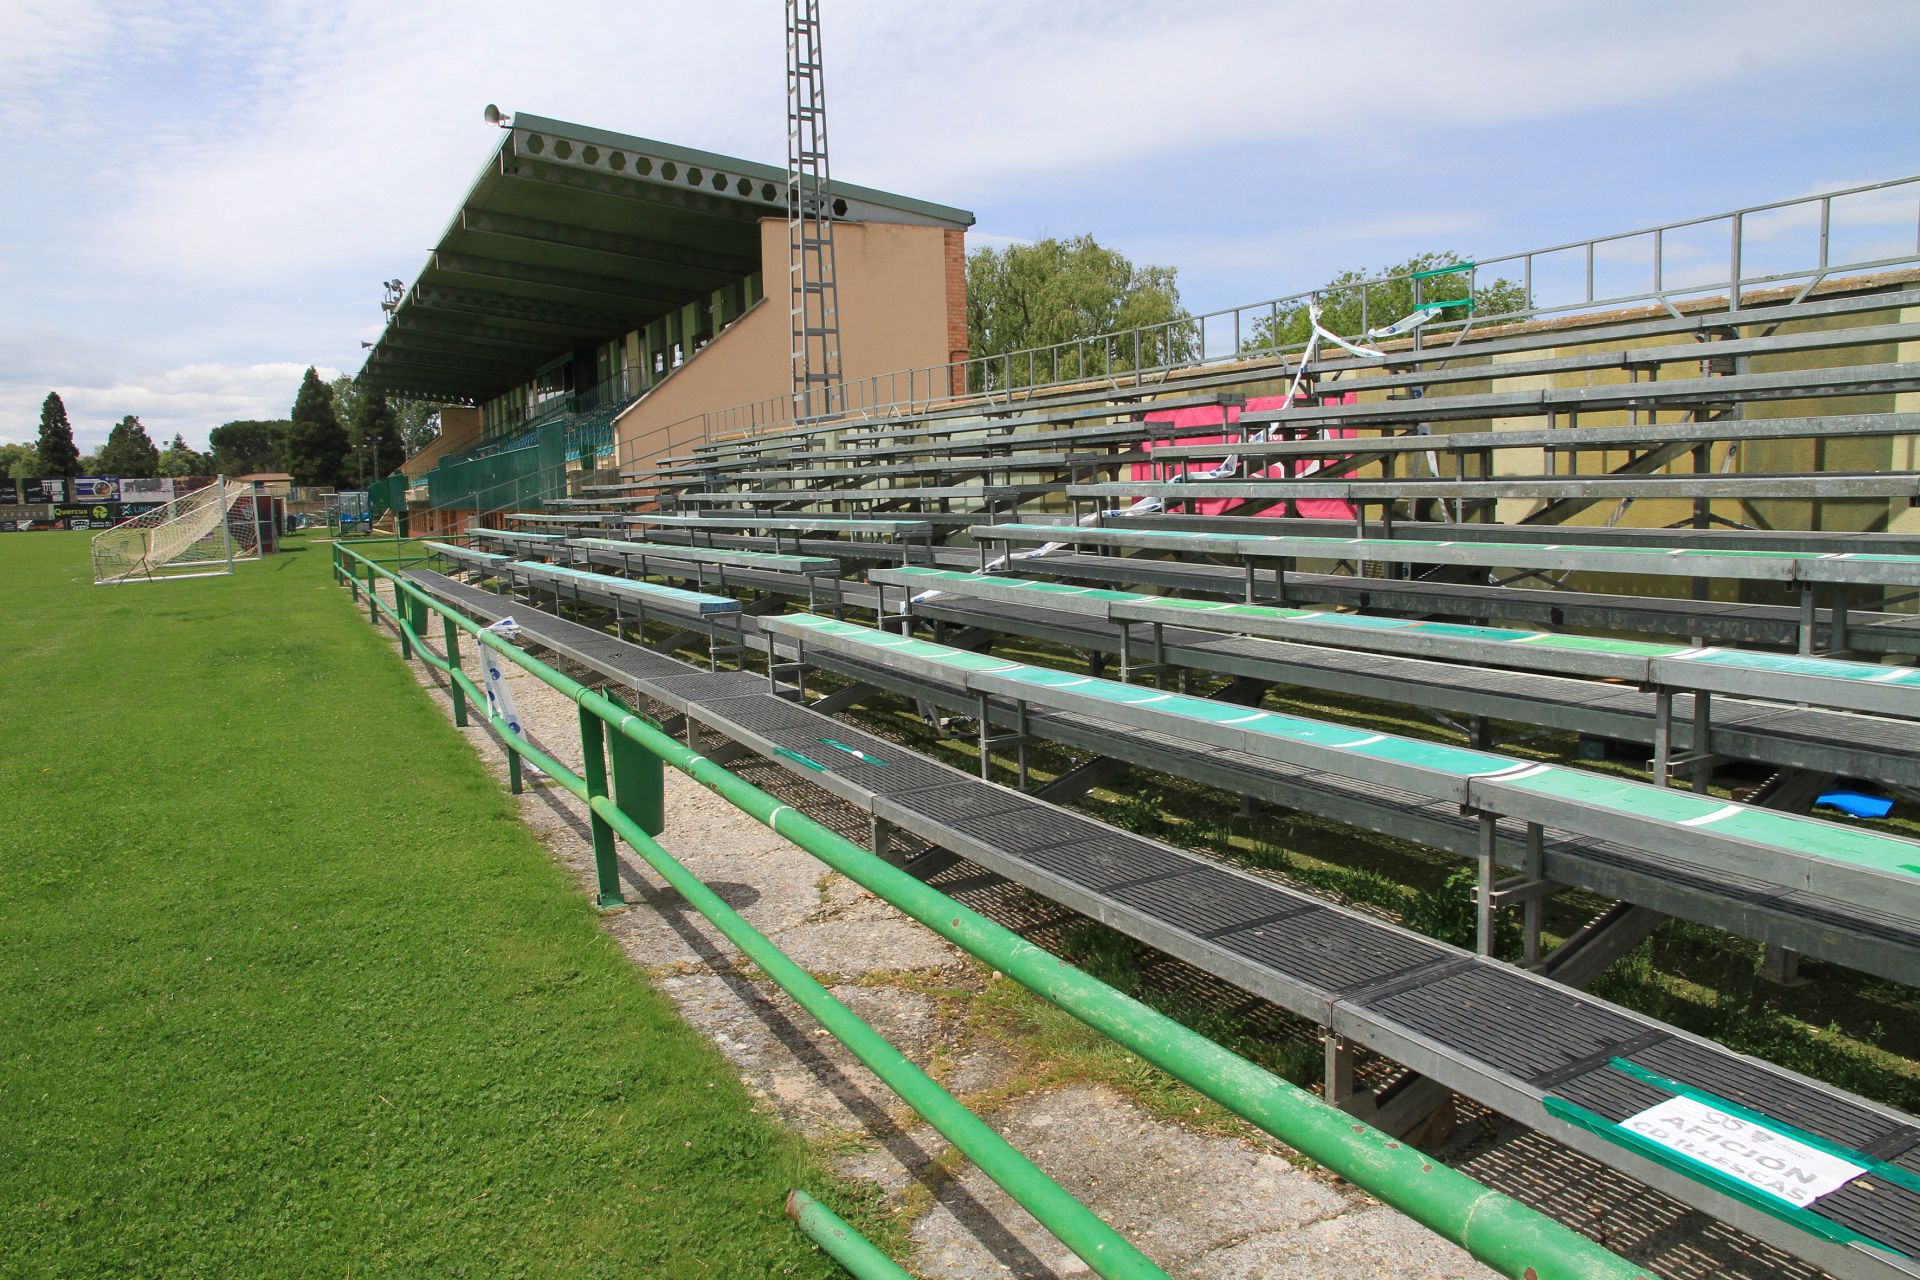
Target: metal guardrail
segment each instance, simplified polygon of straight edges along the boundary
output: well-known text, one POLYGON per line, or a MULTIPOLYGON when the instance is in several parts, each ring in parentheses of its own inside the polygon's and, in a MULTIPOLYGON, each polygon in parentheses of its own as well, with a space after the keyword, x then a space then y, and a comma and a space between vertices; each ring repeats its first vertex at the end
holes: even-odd
POLYGON ((1432 270, 1370 278, 1067 342, 849 380, 798 405, 792 396, 771 397, 693 416, 660 429, 672 439, 762 434, 817 420, 909 413, 969 395, 1011 401, 1043 390, 1087 382, 1142 385, 1149 376, 1230 361, 1285 356, 1305 349, 1305 342, 1275 343, 1271 338, 1315 301, 1357 304, 1361 331, 1372 327, 1376 297, 1410 295, 1416 311, 1482 297, 1484 289, 1503 283, 1518 296, 1521 305, 1490 311, 1466 304, 1438 312, 1414 334, 1416 343, 1482 325, 1594 311, 1724 292, 1728 311, 1738 312, 1750 290, 1801 281, 1800 299, 1827 278, 1920 263, 1920 174, 1470 261, 1432 270), (1461 279, 1463 291, 1428 284, 1442 275, 1461 279))
POLYGON ((645 773, 632 788, 642 796, 662 796, 650 779, 668 763, 862 887, 1057 1007, 1516 1280, 1651 1280, 1651 1274, 1536 1210, 1430 1158, 1098 980, 919 880, 686 747, 623 705, 571 679, 379 564, 338 542, 332 544, 334 579, 365 595, 370 622, 387 617, 400 633, 403 657, 414 656, 450 676, 457 725, 465 723, 465 700, 485 698, 460 669, 460 632, 571 698, 579 707, 586 773, 575 775, 496 716, 488 721, 509 748, 510 786, 517 788, 521 758, 531 761, 589 806, 600 902, 620 902, 615 836, 626 843, 874 1072, 1102 1276, 1160 1276, 1156 1267, 905 1058, 732 909, 652 838, 664 827, 657 815, 627 813, 621 771, 645 773), (431 612, 442 616, 446 655, 435 655, 420 642, 431 612), (397 603, 391 607, 374 591, 377 577, 389 580, 397 603), (608 792, 607 753, 612 752, 615 786, 608 792))

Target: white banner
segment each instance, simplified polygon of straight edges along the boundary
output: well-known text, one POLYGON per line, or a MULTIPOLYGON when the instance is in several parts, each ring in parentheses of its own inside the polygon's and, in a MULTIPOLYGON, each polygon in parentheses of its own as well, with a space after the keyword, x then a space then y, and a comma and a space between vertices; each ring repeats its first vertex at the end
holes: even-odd
POLYGON ((1794 1206, 1806 1207, 1823 1195, 1866 1173, 1865 1168, 1761 1125, 1687 1097, 1674 1097, 1620 1121, 1620 1126, 1681 1155, 1722 1172, 1794 1206))
POLYGON ((176 496, 174 480, 164 478, 151 478, 123 479, 119 481, 120 500, 124 502, 149 502, 164 503, 176 496))
MULTIPOLYGON (((487 646, 480 645, 480 654, 483 666, 483 686, 486 692, 489 714, 505 721, 510 731, 524 737, 523 725, 512 695, 504 680, 504 662, 498 652, 487 646)), ((513 618, 507 617, 489 626, 485 629, 511 641, 520 630, 513 618)), ((522 767, 538 775, 541 771, 530 762, 522 758, 522 767)))

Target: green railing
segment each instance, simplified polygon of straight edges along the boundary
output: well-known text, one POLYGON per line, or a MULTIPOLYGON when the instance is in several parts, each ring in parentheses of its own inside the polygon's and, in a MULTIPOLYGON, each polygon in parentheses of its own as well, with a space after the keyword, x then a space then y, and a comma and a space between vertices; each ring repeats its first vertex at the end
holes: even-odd
POLYGON ((1142 1255, 957 1102, 753 928, 656 842, 660 767, 668 763, 845 876, 1047 1001, 1516 1280, 1650 1280, 1651 1274, 1543 1214, 1427 1156, 1079 970, 889 863, 696 753, 626 706, 566 676, 344 544, 334 543, 334 576, 366 599, 370 622, 388 617, 400 633, 403 657, 416 656, 450 676, 457 725, 466 723, 466 700, 485 698, 460 669, 460 631, 577 702, 586 761, 584 776, 572 773, 495 717, 487 718, 509 747, 509 786, 518 790, 520 758, 528 759, 589 806, 599 900, 609 906, 621 902, 614 838, 618 836, 868 1066, 1101 1276, 1162 1275, 1142 1255), (442 617, 446 656, 434 654, 420 641, 431 613, 442 617), (623 757, 626 771, 650 770, 632 785, 639 819, 620 804, 623 757), (398 607, 386 605, 374 588, 379 577, 389 581, 398 607), (614 755, 614 787, 609 795, 606 755, 614 755))

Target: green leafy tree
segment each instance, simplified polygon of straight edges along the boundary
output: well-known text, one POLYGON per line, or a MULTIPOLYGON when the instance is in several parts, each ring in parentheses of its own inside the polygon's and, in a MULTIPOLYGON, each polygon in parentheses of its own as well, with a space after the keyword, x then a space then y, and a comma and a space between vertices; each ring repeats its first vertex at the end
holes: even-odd
MULTIPOLYGON (((1330 332, 1354 340, 1368 329, 1381 330, 1411 314, 1418 307, 1437 302, 1466 300, 1474 280, 1471 272, 1463 271, 1429 276, 1418 281, 1419 298, 1416 303, 1414 274, 1439 271, 1464 263, 1453 251, 1419 254, 1380 271, 1350 270, 1336 275, 1319 291, 1322 310, 1321 326, 1330 332)), ((1306 343, 1311 331, 1311 310, 1305 302, 1281 309, 1259 320, 1241 346, 1242 353, 1253 354, 1306 343)), ((1496 315, 1524 310, 1527 304, 1524 286, 1500 277, 1471 289, 1473 314, 1496 315)), ((1465 307, 1450 307, 1440 312, 1442 319, 1462 319, 1467 313, 1465 307)))
POLYGON ((63 401, 57 393, 51 391, 44 400, 41 412, 37 451, 46 475, 70 479, 80 473, 81 460, 63 401))
POLYGON ((128 414, 113 428, 99 456, 100 474, 130 478, 150 478, 159 475, 160 452, 137 417, 128 414))
POLYGON ((359 397, 358 414, 352 431, 356 468, 370 481, 383 478, 399 468, 406 455, 397 417, 383 391, 374 388, 359 397))
POLYGON ((346 430, 339 422, 328 387, 320 379, 316 370, 310 367, 305 373, 292 410, 287 450, 287 469, 301 486, 338 486, 346 477, 350 441, 346 430))
POLYGON ((438 406, 419 402, 409 402, 399 407, 400 431, 406 457, 410 458, 438 438, 441 430, 440 412, 438 406))
MULTIPOLYGON (((439 435, 438 407, 428 402, 410 400, 398 402, 387 400, 388 409, 394 420, 403 451, 403 461, 439 435)), ((362 456, 360 429, 364 402, 372 393, 363 391, 351 376, 341 375, 328 384, 337 419, 348 426, 351 448, 349 466, 356 479, 362 456)), ((372 461, 367 461, 367 478, 377 478, 372 461)), ((387 474, 394 468, 388 467, 381 475, 387 474)))
POLYGON ((208 435, 213 457, 213 471, 229 476, 287 470, 286 460, 287 446, 292 424, 289 420, 236 420, 215 428, 208 435))
POLYGON ((1030 244, 977 250, 968 256, 968 332, 971 357, 989 359, 970 368, 971 385, 975 390, 1100 375, 1112 370, 1181 362, 1194 358, 1194 334, 1184 323, 1174 267, 1140 266, 1084 235, 1068 239, 1047 238, 1030 244), (1156 326, 1137 346, 1131 336, 1112 342, 1094 341, 1099 335, 1156 326), (1055 351, 996 363, 989 357, 1070 343, 1055 351))
POLYGON ((32 446, 21 444, 0 444, 0 472, 14 481, 39 478, 47 474, 37 449, 32 446))
POLYGON ((159 463, 159 475, 171 477, 204 476, 215 473, 214 461, 211 455, 194 450, 186 444, 182 435, 177 433, 166 450, 161 453, 159 463))

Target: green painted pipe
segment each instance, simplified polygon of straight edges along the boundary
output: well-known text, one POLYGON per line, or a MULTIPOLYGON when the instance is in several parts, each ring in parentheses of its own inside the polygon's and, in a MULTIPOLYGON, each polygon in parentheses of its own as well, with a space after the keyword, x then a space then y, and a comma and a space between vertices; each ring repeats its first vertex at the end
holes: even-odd
POLYGON ((657 731, 625 721, 616 730, 636 738, 667 761, 883 899, 1106 1036, 1445 1237, 1502 1273, 1523 1280, 1645 1280, 1650 1274, 1569 1228, 1394 1139, 1099 981, 918 880, 657 731))
POLYGON ((804 1233, 858 1280, 913 1280, 908 1273, 824 1205, 797 1188, 790 1191, 786 1204, 786 1212, 804 1233))
POLYGON ((588 803, 651 867, 721 931, 723 935, 918 1113, 1101 1277, 1167 1280, 1165 1273, 857 1016, 648 835, 609 798, 596 795, 588 803))
MULTIPOLYGON (((588 805, 594 817, 627 842, 675 890, 880 1079, 1098 1274, 1111 1280, 1169 1280, 1155 1264, 943 1088, 742 917, 659 844, 613 801, 510 729, 502 718, 489 718, 513 751, 527 758, 588 805)), ((497 635, 474 626, 474 634, 576 698, 584 714, 598 711, 597 703, 635 722, 637 717, 502 641, 497 635)), ((382 600, 379 607, 405 631, 411 626, 382 600)), ((440 670, 448 669, 441 659, 419 646, 416 650, 440 670)), ((400 586, 439 607, 411 585, 395 579, 400 586)))
POLYGON ((1652 1274, 1552 1219, 1392 1138, 1090 976, 909 875, 726 770, 406 582, 394 579, 508 658, 607 719, 614 728, 889 903, 1103 1034, 1468 1251, 1476 1258, 1515 1280, 1652 1280, 1652 1274))

